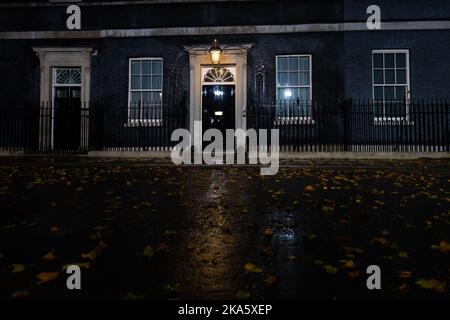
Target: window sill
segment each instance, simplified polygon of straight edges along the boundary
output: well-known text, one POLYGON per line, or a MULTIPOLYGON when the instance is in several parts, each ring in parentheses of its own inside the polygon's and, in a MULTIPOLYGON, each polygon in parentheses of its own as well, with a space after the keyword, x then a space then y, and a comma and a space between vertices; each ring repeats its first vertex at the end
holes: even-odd
POLYGON ((129 120, 126 124, 125 122, 124 127, 130 128, 135 127, 158 127, 163 125, 162 119, 150 119, 146 120, 129 120))
POLYGON ((276 121, 275 119, 275 124, 280 125, 287 125, 304 124, 306 125, 315 124, 315 120, 310 117, 277 117, 276 121))
POLYGON ((374 125, 414 125, 414 122, 409 120, 410 119, 406 118, 399 117, 397 118, 374 118, 374 125))

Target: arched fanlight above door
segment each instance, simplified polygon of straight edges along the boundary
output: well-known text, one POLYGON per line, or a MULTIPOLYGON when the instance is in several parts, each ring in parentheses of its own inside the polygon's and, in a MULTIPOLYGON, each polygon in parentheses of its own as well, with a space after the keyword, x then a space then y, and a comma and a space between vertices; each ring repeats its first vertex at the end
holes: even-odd
POLYGON ((230 84, 235 82, 234 76, 232 72, 227 68, 212 68, 207 71, 204 76, 203 82, 206 83, 228 83, 230 84))

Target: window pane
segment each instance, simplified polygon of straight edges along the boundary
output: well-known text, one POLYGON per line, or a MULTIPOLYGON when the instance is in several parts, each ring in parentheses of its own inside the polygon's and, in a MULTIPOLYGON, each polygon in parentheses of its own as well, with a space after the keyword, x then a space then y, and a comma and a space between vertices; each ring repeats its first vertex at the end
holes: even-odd
POLYGON ((406 87, 403 87, 399 86, 401 87, 396 87, 396 99, 398 100, 402 100, 402 101, 406 100, 406 87))
POLYGON ((406 68, 406 54, 404 53, 397 53, 396 56, 396 67, 399 68, 406 68))
POLYGON ((144 106, 148 106, 149 105, 151 101, 150 100, 150 96, 151 92, 142 92, 142 103, 144 106))
POLYGON ((374 68, 383 68, 383 54, 374 54, 374 68))
POLYGON ((385 83, 388 84, 395 84, 395 74, 394 70, 385 70, 385 83))
POLYGON ((385 97, 385 101, 391 101, 395 99, 395 93, 394 95, 395 87, 388 86, 390 87, 385 87, 385 92, 384 90, 385 97))
POLYGON ((156 61, 152 61, 152 74, 155 75, 161 75, 162 73, 162 61, 158 60, 156 61))
POLYGON ((383 75, 383 71, 381 70, 375 70, 374 73, 374 83, 377 84, 383 84, 384 82, 383 75))
POLYGON ((131 64, 131 74, 137 75, 141 73, 140 69, 141 65, 140 61, 132 61, 131 64))
POLYGON ((285 57, 281 57, 277 58, 278 60, 278 71, 287 71, 287 58, 285 57))
POLYGON ((385 68, 393 68, 395 67, 394 62, 394 54, 385 54, 385 68))
POLYGON ((300 85, 310 85, 310 79, 309 72, 300 72, 299 75, 300 81, 300 85))
POLYGON ((151 87, 151 89, 162 89, 161 78, 161 76, 152 76, 151 87))
POLYGON ((303 102, 308 102, 310 99, 310 92, 309 88, 300 88, 299 97, 303 102))
POLYGON ((139 92, 132 92, 131 97, 130 110, 129 115, 130 113, 130 118, 135 119, 139 118, 140 110, 141 93, 139 92))
POLYGON ((408 83, 406 81, 406 70, 397 70, 397 84, 404 84, 408 83))
POLYGON ((308 57, 303 57, 299 58, 299 70, 305 71, 309 71, 310 69, 310 58, 308 57))
POLYGON ((295 86, 299 85, 298 74, 297 72, 290 72, 289 75, 289 85, 291 86, 295 86))
POLYGON ((286 72, 279 72, 278 75, 278 85, 280 86, 284 86, 288 85, 288 73, 286 72))
POLYGON ((139 76, 132 76, 131 79, 131 89, 141 89, 141 77, 139 76))
POLYGON ((299 70, 298 59, 299 61, 298 57, 289 57, 289 71, 295 71, 299 70))
POLYGON ((375 87, 374 90, 374 99, 377 101, 383 101, 384 97, 383 99, 383 87, 375 87))
POLYGON ((162 99, 162 92, 151 92, 151 100, 152 104, 160 104, 162 99))
POLYGON ((142 72, 143 74, 147 74, 147 75, 151 74, 151 61, 145 60, 143 61, 142 62, 142 72))
POLYGON ((151 82, 151 76, 144 75, 142 78, 142 89, 150 89, 151 87, 150 88, 151 82))
POLYGON ((297 89, 295 88, 284 88, 278 90, 278 99, 283 100, 287 100, 296 99, 297 95, 298 97, 297 89))

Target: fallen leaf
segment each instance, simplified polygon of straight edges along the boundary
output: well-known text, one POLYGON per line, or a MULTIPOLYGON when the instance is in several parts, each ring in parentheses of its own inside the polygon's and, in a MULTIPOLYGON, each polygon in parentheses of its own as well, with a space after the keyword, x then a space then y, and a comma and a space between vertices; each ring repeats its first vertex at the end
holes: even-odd
POLYGON ((137 295, 131 292, 129 292, 121 299, 124 300, 140 300, 144 298, 144 295, 137 295))
POLYGON ((350 259, 351 260, 347 260, 344 259, 340 260, 340 262, 343 266, 345 268, 354 268, 354 266, 355 268, 354 261, 350 259))
POLYGON ((11 294, 11 299, 22 299, 29 295, 31 293, 27 290, 20 290, 22 291, 17 291, 11 294))
POLYGON ((445 284, 435 279, 419 279, 416 283, 416 284, 425 289, 431 289, 441 293, 446 292, 446 289, 445 284))
POLYGON ((337 272, 338 269, 336 267, 329 265, 324 265, 323 267, 326 272, 332 274, 338 273, 337 272))
POLYGON ((155 253, 153 247, 151 245, 147 245, 149 246, 146 246, 143 252, 143 255, 150 258, 153 257, 154 253, 155 253))
POLYGON ((62 267, 62 271, 68 270, 67 269, 68 267, 72 265, 76 265, 80 267, 81 268, 87 269, 87 270, 91 269, 91 264, 90 262, 86 262, 78 263, 80 262, 75 262, 73 263, 67 264, 62 267))
POLYGON ((273 232, 271 228, 266 228, 264 231, 264 235, 269 237, 273 235, 273 232))
POLYGON ((264 281, 265 282, 267 286, 273 285, 277 280, 277 278, 275 276, 271 275, 267 277, 264 281))
POLYGON ((371 243, 377 243, 383 246, 384 247, 389 247, 390 245, 390 244, 389 240, 388 240, 383 237, 377 237, 373 238, 373 239, 371 243))
POLYGON ((408 253, 406 252, 401 252, 397 255, 401 258, 408 258, 408 253))
POLYGON ((355 279, 360 277, 360 272, 358 271, 354 271, 352 272, 348 272, 348 275, 350 279, 355 279))
POLYGON ((17 273, 25 271, 25 266, 21 264, 13 264, 12 267, 12 272, 10 273, 17 273))
POLYGON ((306 191, 314 191, 315 189, 316 188, 312 185, 307 185, 305 188, 306 191))
POLYGON ((410 271, 400 271, 399 274, 400 278, 411 278, 412 276, 412 272, 410 271))
POLYGON ((292 261, 296 260, 296 256, 291 255, 287 257, 289 258, 288 259, 292 261))
POLYGON ((59 272, 42 272, 36 276, 40 281, 37 282, 37 285, 41 285, 40 284, 49 282, 57 278, 59 274, 59 272))
POLYGON ((45 255, 43 257, 44 260, 52 261, 56 259, 56 257, 54 253, 55 251, 55 249, 52 250, 45 255))
POLYGON ((248 292, 242 291, 238 291, 235 296, 238 300, 239 299, 243 300, 248 299, 250 298, 250 294, 248 292))
POLYGON ((262 273, 263 271, 263 270, 255 265, 256 264, 251 263, 247 263, 244 267, 247 272, 254 273, 262 273))
POLYGON ((90 252, 86 254, 81 253, 81 257, 84 259, 86 259, 95 260, 95 259, 99 253, 99 251, 97 247, 95 248, 90 252))
POLYGON ((405 283, 405 284, 400 285, 398 288, 400 292, 400 293, 405 294, 409 291, 410 287, 409 285, 405 283))
POLYGON ((156 251, 157 252, 168 252, 169 250, 169 246, 165 243, 160 243, 157 248, 156 251))
POLYGON ((450 252, 450 243, 449 243, 445 241, 440 241, 440 244, 438 245, 433 245, 430 247, 434 250, 438 250, 443 252, 446 253, 450 252))

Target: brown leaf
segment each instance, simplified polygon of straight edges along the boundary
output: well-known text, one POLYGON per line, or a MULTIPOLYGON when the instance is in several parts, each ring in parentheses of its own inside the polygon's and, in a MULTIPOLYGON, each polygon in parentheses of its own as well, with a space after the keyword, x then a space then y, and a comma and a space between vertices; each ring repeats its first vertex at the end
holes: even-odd
POLYGON ((360 272, 358 271, 354 271, 352 272, 348 272, 348 275, 350 279, 355 279, 360 277, 360 272))
POLYGON ((59 272, 42 272, 36 276, 40 281, 37 282, 37 285, 41 285, 40 284, 49 282, 57 278, 59 274, 59 272))
POLYGON ((56 258, 55 253, 54 255, 55 249, 52 250, 45 255, 43 257, 44 260, 51 261, 55 260, 56 258))
POLYGON ((410 271, 400 271, 399 274, 400 278, 411 278, 412 276, 412 272, 410 271))
POLYGON ((17 291, 11 294, 11 299, 22 299, 29 295, 31 293, 27 290, 20 290, 22 291, 17 291))
POLYGON ((263 271, 263 270, 255 265, 256 264, 251 263, 247 263, 244 267, 247 272, 254 273, 262 273, 263 271))
POLYGON ((270 275, 263 281, 265 282, 267 286, 274 285, 272 284, 276 283, 277 279, 275 276, 271 275, 270 275))

